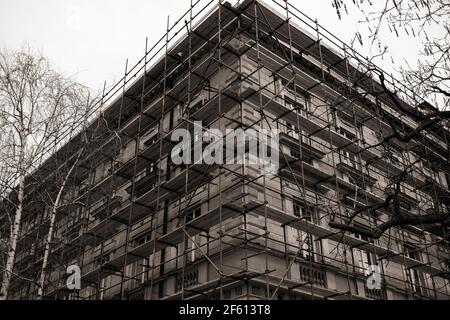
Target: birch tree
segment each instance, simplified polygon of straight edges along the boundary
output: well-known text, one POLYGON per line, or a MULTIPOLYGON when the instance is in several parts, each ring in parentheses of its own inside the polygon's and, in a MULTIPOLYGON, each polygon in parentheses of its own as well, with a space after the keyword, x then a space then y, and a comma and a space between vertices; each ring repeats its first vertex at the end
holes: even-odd
POLYGON ((27 184, 28 178, 38 166, 46 160, 55 143, 61 144, 69 131, 73 130, 80 118, 80 112, 85 112, 86 97, 89 90, 76 82, 63 76, 51 66, 48 60, 40 55, 35 55, 29 49, 19 52, 0 51, 0 162, 4 171, 1 183, 2 187, 2 199, 8 207, 5 213, 10 222, 7 237, 5 237, 7 251, 0 293, 0 300, 6 300, 13 275, 17 242, 20 232, 22 218, 26 204, 27 195, 25 191, 33 187, 27 184))
POLYGON ((58 210, 64 205, 63 200, 64 192, 71 187, 70 182, 76 168, 86 147, 87 143, 86 139, 83 139, 86 144, 82 146, 80 150, 74 155, 75 159, 67 162, 65 170, 61 170, 61 180, 57 190, 57 194, 54 196, 49 193, 47 198, 49 202, 48 206, 50 209, 50 221, 49 228, 46 239, 42 264, 37 286, 38 287, 37 294, 37 298, 38 300, 42 299, 44 293, 45 285, 51 250, 51 246, 53 239, 57 217, 58 210))

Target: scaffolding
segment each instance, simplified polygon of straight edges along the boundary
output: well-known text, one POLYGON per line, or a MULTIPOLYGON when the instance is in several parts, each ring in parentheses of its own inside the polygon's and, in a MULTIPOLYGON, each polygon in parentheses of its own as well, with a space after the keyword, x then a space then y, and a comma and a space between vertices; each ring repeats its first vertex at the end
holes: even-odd
MULTIPOLYGON (((82 161, 77 165, 65 206, 59 209, 45 291, 45 299, 380 299, 450 299, 448 228, 432 226, 394 228, 377 240, 331 228, 329 222, 350 222, 366 228, 374 228, 387 219, 388 213, 383 204, 394 189, 392 182, 408 168, 400 194, 402 209, 421 215, 444 204, 448 206, 448 186, 441 177, 450 174, 447 161, 450 135, 448 127, 436 125, 408 143, 392 139, 383 144, 378 143, 393 132, 390 123, 394 122, 406 132, 417 126, 408 115, 399 111, 386 94, 372 95, 383 88, 374 78, 374 65, 287 1, 275 0, 268 2, 248 0, 232 4, 218 0, 191 0, 189 10, 172 25, 168 18, 166 34, 150 49, 146 40, 144 57, 131 68, 127 61, 123 79, 104 93, 98 106, 102 111, 86 130, 90 139, 82 161), (178 166, 171 163, 170 153, 176 143, 171 140, 172 132, 181 128, 193 131, 198 120, 207 128, 226 129, 279 129, 280 170, 277 175, 269 176, 263 170, 243 164, 195 164, 178 166), (82 271, 82 290, 75 293, 66 289, 66 268, 78 264, 82 271), (381 291, 366 286, 368 265, 380 265, 383 281, 381 291), (419 167, 416 157, 425 159, 419 167)), ((49 214, 41 204, 39 191, 29 194, 15 268, 18 274, 32 279, 40 270, 44 240, 48 231, 49 214)), ((414 112, 421 101, 410 88, 405 88, 391 76, 386 75, 386 84, 401 95, 404 105, 414 112)), ((36 285, 14 278, 10 296, 17 298, 29 298, 35 295, 36 285)), ((54 157, 70 163, 82 140, 81 133, 69 141, 54 157)), ((54 166, 44 165, 34 174, 45 184, 51 184, 54 166)))

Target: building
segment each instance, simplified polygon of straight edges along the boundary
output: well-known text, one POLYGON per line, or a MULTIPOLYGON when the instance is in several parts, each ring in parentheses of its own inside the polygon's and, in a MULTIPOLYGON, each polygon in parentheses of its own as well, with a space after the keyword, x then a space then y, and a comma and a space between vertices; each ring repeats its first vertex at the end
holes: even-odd
MULTIPOLYGON (((417 109, 412 91, 404 88, 399 108, 382 89, 373 65, 288 3, 275 0, 268 4, 261 1, 248 0, 236 5, 216 2, 192 7, 145 56, 103 100, 108 109, 86 130, 91 138, 84 157, 78 164, 57 216, 57 226, 51 245, 50 264, 44 293, 46 299, 437 299, 449 299, 449 245, 446 226, 432 225, 394 227, 378 239, 330 228, 329 222, 345 221, 356 211, 352 224, 364 228, 373 228, 389 218, 388 208, 382 205, 390 194, 397 194, 400 210, 420 215, 435 210, 444 210, 449 204, 450 169, 448 163, 450 132, 444 124, 437 124, 406 141, 394 138, 393 125, 407 134, 418 125, 413 115, 436 112, 424 102, 417 109), (172 132, 180 127, 193 131, 194 121, 201 121, 205 127, 219 129, 279 129, 280 168, 275 176, 267 175, 261 168, 244 164, 207 165, 203 163, 175 166, 170 156, 175 144, 171 139, 172 132), (69 291, 66 286, 67 266, 81 267, 81 291, 69 291), (366 274, 376 264, 381 272, 380 288, 371 288, 366 274), (396 193, 395 182, 403 178, 396 193)), ((49 222, 49 210, 39 198, 39 192, 28 192, 14 273, 34 279, 40 271, 49 222)), ((80 132, 34 174, 49 187, 56 170, 52 158, 72 160, 82 141, 80 132)), ((37 286, 15 277, 9 295, 10 299, 35 298, 37 286)), ((388 88, 401 88, 396 81, 386 76, 388 88)))

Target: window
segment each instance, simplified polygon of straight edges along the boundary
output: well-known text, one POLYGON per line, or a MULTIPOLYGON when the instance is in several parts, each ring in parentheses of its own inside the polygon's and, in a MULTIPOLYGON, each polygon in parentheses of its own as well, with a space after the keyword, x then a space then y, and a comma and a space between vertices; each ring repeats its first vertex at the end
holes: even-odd
POLYGON ((201 208, 200 206, 192 209, 188 209, 187 213, 186 214, 186 222, 189 222, 197 218, 201 215, 201 208))
POLYGON ((307 116, 307 107, 305 107, 305 105, 300 102, 305 100, 304 99, 303 97, 297 97, 297 101, 287 96, 286 95, 284 99, 285 101, 285 105, 288 109, 292 110, 296 110, 298 114, 299 114, 306 118, 307 116))
POLYGON ((374 265, 375 265, 372 256, 369 252, 359 249, 353 249, 354 261, 355 259, 355 265, 360 269, 357 271, 362 271, 360 272, 364 273, 369 270, 369 266, 374 265))
MULTIPOLYGON (((426 286, 425 285, 425 280, 423 272, 417 270, 417 269, 404 266, 408 282, 409 282, 412 293, 423 294, 425 293, 426 286)), ((418 261, 421 261, 421 255, 417 248, 409 245, 404 245, 405 256, 418 261)))
POLYGON ((298 238, 300 245, 299 245, 302 250, 300 256, 309 261, 313 259, 314 246, 314 242, 313 237, 312 235, 302 231, 300 231, 299 234, 299 238, 298 238))
POLYGON ((276 96, 280 96, 281 95, 283 91, 283 87, 282 80, 277 78, 278 77, 274 77, 274 91, 276 96))
POLYGON ((350 114, 345 117, 345 113, 341 114, 339 116, 340 121, 346 126, 350 128, 354 128, 355 126, 355 120, 350 114))
MULTIPOLYGON (((188 262, 194 262, 195 260, 195 256, 196 246, 194 242, 189 238, 187 238, 185 243, 187 255, 188 262)), ((188 223, 197 218, 201 216, 202 212, 202 208, 201 206, 197 206, 187 210, 186 215, 186 223, 188 223)))
POLYGON ((108 176, 106 175, 112 174, 120 168, 121 164, 121 162, 117 160, 112 160, 105 163, 105 168, 104 166, 105 172, 104 170, 103 176, 108 176))
POLYGON ((103 255, 96 258, 96 264, 98 265, 102 265, 110 261, 110 253, 107 253, 103 254, 103 255))
POLYGON ((401 164, 401 162, 399 158, 396 154, 392 153, 390 158, 389 158, 392 164, 397 165, 395 166, 400 166, 401 164))
MULTIPOLYGON (((359 269, 357 271, 364 273, 369 270, 369 266, 374 265, 378 265, 377 258, 378 257, 374 254, 358 248, 354 248, 353 251, 353 257, 355 266, 359 269)), ((369 241, 368 237, 358 234, 353 234, 354 237, 360 240, 365 241, 369 241)))
POLYGON ((198 111, 203 107, 204 103, 204 102, 205 101, 201 100, 199 101, 195 104, 195 105, 190 108, 190 113, 192 114, 198 111))
POLYGON ((300 159, 301 158, 303 162, 308 164, 312 166, 313 166, 314 162, 313 161, 314 159, 310 157, 305 157, 307 156, 300 157, 300 153, 296 150, 291 148, 290 151, 291 158, 292 157, 296 159, 300 159))
POLYGON ((316 220, 315 214, 315 210, 314 206, 305 204, 305 203, 300 200, 295 200, 293 206, 294 210, 293 210, 296 217, 302 218, 307 221, 311 222, 315 222, 312 220, 316 220))
POLYGON ((141 138, 141 142, 146 146, 149 146, 153 144, 158 140, 159 128, 159 124, 150 129, 148 134, 141 138))
POLYGON ((357 156, 353 153, 347 150, 342 149, 340 150, 341 162, 342 162, 354 168, 359 170, 360 169, 360 165, 357 156))
POLYGON ((421 257, 420 253, 417 248, 414 247, 409 245, 405 245, 404 247, 405 253, 406 256, 412 259, 419 261, 421 261, 421 257))
POLYGON ((395 152, 395 151, 388 149, 384 154, 384 156, 385 160, 395 166, 400 167, 401 163, 400 158, 395 152))
POLYGON ((444 172, 439 171, 435 171, 436 179, 436 180, 441 186, 446 187, 447 187, 446 180, 444 172))
MULTIPOLYGON (((314 206, 307 204, 300 200, 295 200, 293 207, 294 215, 302 220, 310 222, 317 223, 317 217, 316 212, 314 206)), ((298 235, 299 247, 301 248, 301 252, 300 256, 307 260, 313 260, 314 244, 314 239, 312 235, 303 231, 298 231, 298 235)))
POLYGON ((128 282, 129 289, 133 289, 137 287, 139 285, 144 283, 146 279, 146 265, 141 261, 136 261, 126 267, 126 274, 130 280, 129 284, 128 282))
POLYGON ((176 175, 176 171, 177 167, 183 167, 183 165, 179 166, 178 166, 175 164, 173 162, 171 157, 168 158, 168 163, 166 175, 166 179, 169 179, 176 175))
POLYGON ((339 127, 337 131, 339 134, 352 141, 355 141, 356 139, 356 135, 347 130, 342 127, 339 127))
POLYGON ((292 124, 287 124, 287 131, 286 133, 290 136, 296 139, 300 138, 299 137, 299 131, 298 127, 292 124))
POLYGON ((147 233, 142 235, 136 238, 136 242, 137 246, 140 246, 150 241, 151 239, 151 232, 149 232, 147 233))
MULTIPOLYGON (((188 237, 187 237, 185 242, 186 254, 188 262, 194 262, 196 258, 196 245, 193 240, 195 240, 188 237)), ((185 218, 186 224, 201 216, 201 206, 195 206, 187 209, 185 218)), ((195 238, 196 236, 192 237, 195 238)))
POLYGON ((431 165, 429 161, 423 160, 422 161, 422 166, 425 171, 429 173, 431 173, 433 171, 431 165))
POLYGON ((285 97, 285 105, 288 109, 293 110, 295 109, 296 103, 294 100, 286 96, 285 97))
POLYGON ((312 166, 314 164, 313 159, 314 158, 307 157, 303 157, 303 162, 308 164, 312 166))
POLYGON ((411 204, 407 202, 403 201, 399 201, 399 204, 401 208, 406 210, 408 211, 412 211, 412 209, 413 209, 411 204))

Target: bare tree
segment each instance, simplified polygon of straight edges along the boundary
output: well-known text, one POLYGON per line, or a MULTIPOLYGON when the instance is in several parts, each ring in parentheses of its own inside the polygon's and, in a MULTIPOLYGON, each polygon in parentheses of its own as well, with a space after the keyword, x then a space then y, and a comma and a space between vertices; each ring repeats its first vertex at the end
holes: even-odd
MULTIPOLYGON (((391 177, 389 187, 384 202, 367 206, 350 214, 347 220, 343 222, 330 221, 330 226, 340 230, 358 234, 374 239, 378 239, 385 233, 394 227, 415 226, 426 226, 438 224, 445 228, 450 227, 450 208, 448 207, 450 192, 445 192, 439 196, 434 196, 435 205, 432 210, 428 209, 426 214, 420 214, 408 212, 401 210, 401 185, 413 176, 418 174, 427 179, 427 173, 421 171, 418 163, 422 161, 435 162, 428 156, 423 156, 411 163, 404 163, 402 172, 391 177), (353 220, 360 215, 370 215, 378 210, 385 210, 388 214, 388 219, 377 226, 370 229, 353 224, 353 220)), ((448 121, 450 117, 450 111, 442 111, 431 109, 424 113, 407 107, 396 92, 392 91, 387 85, 384 72, 375 67, 355 78, 353 85, 353 90, 357 87, 364 87, 365 95, 358 95, 355 100, 364 99, 369 95, 380 98, 414 121, 416 128, 405 128, 402 124, 395 121, 389 111, 384 109, 382 103, 378 104, 378 111, 383 119, 389 126, 391 130, 382 133, 377 144, 365 147, 361 152, 380 146, 385 147, 391 142, 396 141, 407 146, 415 140, 420 140, 428 130, 448 127, 448 121), (362 84, 364 79, 377 80, 377 88, 368 89, 362 84)), ((444 166, 439 165, 443 171, 449 170, 444 166)), ((450 158, 447 156, 443 163, 449 162, 450 158)), ((434 181, 428 180, 432 185, 436 186, 434 181)), ((444 238, 449 238, 447 234, 444 238)))
POLYGON ((53 240, 56 224, 58 210, 63 206, 69 205, 73 203, 63 203, 63 197, 67 190, 71 188, 72 177, 77 166, 85 150, 88 142, 84 134, 83 144, 75 155, 75 158, 66 162, 64 168, 59 170, 54 174, 60 175, 59 184, 57 187, 57 193, 54 195, 49 192, 45 198, 44 203, 48 203, 47 205, 50 209, 50 223, 44 247, 43 261, 42 263, 40 275, 38 281, 37 299, 42 299, 45 283, 51 250, 51 245, 53 240))
MULTIPOLYGON (((419 139, 428 130, 432 130, 438 126, 446 126, 450 117, 450 112, 445 110, 450 104, 450 2, 445 0, 427 0, 423 1, 403 0, 385 0, 381 2, 334 0, 332 3, 340 19, 347 13, 350 6, 356 6, 363 15, 371 43, 364 44, 360 32, 356 33, 354 39, 361 45, 371 45, 376 44, 380 50, 379 56, 385 56, 389 48, 383 44, 383 33, 387 31, 392 33, 399 37, 416 37, 424 47, 415 66, 408 63, 397 70, 402 78, 405 87, 413 97, 419 108, 414 111, 405 106, 401 98, 402 94, 386 84, 385 73, 377 68, 370 68, 354 82, 354 87, 358 87, 364 78, 375 77, 379 85, 376 90, 369 90, 365 87, 366 94, 382 98, 402 113, 406 115, 417 124, 416 128, 405 130, 390 117, 388 111, 379 106, 379 111, 382 117, 390 126, 391 132, 383 134, 379 144, 367 148, 383 146, 393 140, 397 140, 407 145, 415 139, 419 139), (425 97, 442 109, 422 107, 421 97, 425 97)), ((417 163, 422 160, 430 161, 430 159, 420 159, 414 163, 404 165, 403 171, 398 175, 391 178, 392 191, 386 195, 385 202, 372 206, 368 206, 352 213, 347 221, 341 222, 331 222, 329 226, 345 231, 361 234, 371 238, 379 238, 386 232, 394 227, 430 225, 438 224, 447 229, 450 225, 450 209, 439 198, 434 210, 428 210, 428 214, 420 215, 405 212, 400 209, 400 192, 401 184, 407 180, 410 173, 419 171, 417 163), (357 226, 352 223, 356 216, 370 213, 382 209, 389 213, 389 217, 385 222, 370 230, 357 226)), ((355 47, 355 40, 351 43, 355 47)))
POLYGON ((425 96, 442 109, 450 107, 450 2, 446 0, 425 0, 421 1, 407 0, 387 0, 373 2, 369 0, 356 1, 340 0, 333 0, 333 6, 341 19, 348 10, 348 6, 356 6, 362 13, 369 34, 370 44, 364 44, 360 33, 356 33, 355 37, 360 45, 371 45, 375 43, 384 55, 386 47, 383 43, 385 33, 390 32, 399 37, 414 37, 422 44, 422 49, 417 61, 406 62, 406 65, 397 69, 401 76, 406 88, 414 88, 414 93, 420 96, 425 96))
POLYGON ((29 49, 21 52, 0 51, 0 161, 4 171, 0 183, 2 187, 2 200, 7 203, 8 207, 5 213, 10 221, 10 228, 7 240, 7 257, 3 272, 3 276, 0 294, 0 300, 6 300, 13 271, 17 244, 26 197, 31 195, 24 191, 33 186, 27 183, 28 178, 41 163, 45 161, 55 144, 60 144, 64 136, 75 127, 80 119, 80 113, 85 112, 85 107, 89 90, 85 87, 63 76, 51 67, 47 59, 40 55, 34 55, 29 49))

